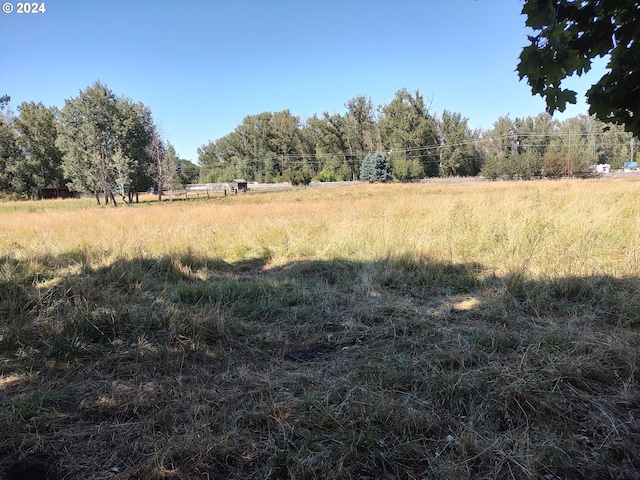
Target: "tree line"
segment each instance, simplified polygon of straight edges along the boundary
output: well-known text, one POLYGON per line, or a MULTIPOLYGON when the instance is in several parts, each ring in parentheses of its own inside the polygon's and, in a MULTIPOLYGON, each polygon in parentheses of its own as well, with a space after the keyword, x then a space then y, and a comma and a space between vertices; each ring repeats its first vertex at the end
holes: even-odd
POLYGON ((620 168, 635 157, 636 139, 633 134, 625 131, 623 125, 616 125, 598 120, 595 116, 581 115, 567 119, 561 122, 554 120, 547 112, 534 117, 511 119, 507 116, 499 118, 492 129, 482 135, 479 144, 483 154, 482 175, 490 179, 501 178, 515 179, 589 174, 593 172, 592 166, 598 164, 609 164, 613 168, 620 168))
POLYGON ((605 123, 592 116, 582 115, 560 122, 545 113, 532 117, 511 119, 508 115, 499 118, 489 130, 471 129, 462 114, 446 110, 437 116, 431 112, 431 106, 418 91, 412 92, 403 89, 396 92, 390 104, 376 106, 368 96, 360 95, 346 102, 344 114, 326 112, 304 120, 287 110, 248 116, 230 133, 197 149, 202 181, 221 182, 240 177, 261 182, 288 181, 299 183, 311 181, 337 181, 358 179, 362 162, 367 155, 374 152, 382 153, 390 163, 393 179, 407 181, 430 177, 467 176, 481 175, 491 178, 518 178, 553 177, 590 172, 590 165, 607 163, 619 168, 634 155, 634 137, 621 126, 605 123))
POLYGON ((179 158, 173 145, 163 139, 147 107, 124 96, 117 96, 104 84, 97 82, 79 93, 77 97, 65 100, 64 108, 46 107, 42 103, 24 102, 18 106, 18 115, 7 109, 10 98, 7 94, 0 98, 0 191, 22 198, 34 198, 42 188, 67 186, 72 191, 94 194, 98 203, 105 202, 116 206, 119 197, 125 204, 137 199, 137 193, 155 188, 161 200, 163 190, 177 187, 180 183, 187 182, 194 173, 195 165, 179 158))
POLYGON ((286 181, 314 178, 320 181, 357 180, 362 162, 367 153, 383 152, 393 166, 394 177, 402 181, 413 180, 428 176, 477 175, 481 168, 481 156, 474 143, 481 134, 469 128, 467 119, 456 113, 446 111, 438 118, 431 111, 431 105, 418 91, 412 92, 403 89, 398 91, 388 105, 376 106, 370 98, 361 94, 345 103, 346 113, 323 114, 302 120, 288 110, 249 115, 229 134, 198 149, 198 159, 201 170, 201 180, 212 182, 227 181, 231 178, 240 177, 261 182, 286 181), (441 146, 437 150, 424 147, 441 146))
POLYGON ((66 101, 62 110, 32 102, 22 102, 16 115, 7 108, 10 98, 6 95, 0 98, 0 191, 24 198, 35 197, 40 188, 67 186, 74 191, 94 194, 97 202, 117 203, 117 197, 128 203, 137 199, 137 193, 154 189, 162 199, 162 192, 189 183, 225 182, 237 177, 260 182, 289 181, 296 185, 313 181, 360 180, 363 161, 368 154, 380 153, 390 167, 384 178, 408 181, 429 177, 467 176, 481 175, 489 178, 519 178, 552 177, 589 172, 591 164, 606 163, 618 168, 635 157, 635 138, 621 126, 606 123, 585 114, 559 122, 546 113, 524 118, 500 117, 489 130, 471 129, 462 114, 446 110, 439 115, 433 114, 430 103, 418 91, 398 90, 389 104, 377 105, 369 97, 359 95, 345 103, 345 113, 325 113, 302 119, 287 110, 246 116, 232 132, 198 148, 198 165, 179 157, 173 145, 163 139, 148 107, 127 97, 115 95, 104 83, 97 82, 66 101))

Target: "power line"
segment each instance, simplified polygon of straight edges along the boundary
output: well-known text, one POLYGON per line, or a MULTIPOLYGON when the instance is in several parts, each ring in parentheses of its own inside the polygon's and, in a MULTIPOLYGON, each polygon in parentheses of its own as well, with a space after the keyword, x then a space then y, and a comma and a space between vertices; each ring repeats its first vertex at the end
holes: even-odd
MULTIPOLYGON (((462 141, 391 149, 388 153, 406 156, 404 158, 417 160, 423 165, 441 164, 441 159, 435 157, 445 150, 474 146, 474 151, 463 151, 459 153, 459 160, 463 162, 478 160, 482 154, 495 149, 509 153, 524 154, 529 149, 544 149, 548 152, 559 154, 558 150, 570 148, 567 144, 572 138, 593 139, 588 145, 584 144, 579 147, 574 144, 574 148, 589 148, 595 154, 600 154, 605 150, 625 147, 634 140, 633 135, 627 132, 567 132, 554 131, 542 133, 519 133, 515 132, 499 135, 486 135, 462 141), (545 142, 527 143, 528 139, 534 140, 545 139, 545 142), (612 139, 618 140, 621 136, 625 140, 611 143, 612 139)), ((249 158, 237 154, 237 158, 243 162, 256 163, 256 168, 261 163, 270 160, 277 163, 276 168, 283 173, 285 164, 288 169, 307 165, 312 168, 337 168, 341 166, 352 169, 370 152, 364 151, 342 152, 288 153, 282 154, 264 153, 274 155, 249 158)), ((232 160, 223 162, 230 167, 237 166, 237 162, 232 160)), ((234 157, 234 153, 229 152, 234 157)))

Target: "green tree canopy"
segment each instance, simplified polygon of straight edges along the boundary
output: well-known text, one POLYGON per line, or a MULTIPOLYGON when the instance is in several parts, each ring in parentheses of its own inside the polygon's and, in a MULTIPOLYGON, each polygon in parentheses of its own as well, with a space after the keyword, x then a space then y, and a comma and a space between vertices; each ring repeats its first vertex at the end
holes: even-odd
POLYGON ((306 121, 305 128, 308 132, 306 136, 312 138, 314 142, 314 152, 319 161, 317 165, 317 170, 332 170, 340 180, 351 180, 357 178, 362 156, 354 145, 353 140, 349 135, 356 130, 350 126, 354 120, 336 113, 332 114, 323 111, 323 116, 319 118, 315 115, 306 121))
POLYGON ((14 124, 18 133, 17 144, 21 148, 22 155, 20 159, 14 162, 12 166, 13 174, 12 182, 13 190, 23 195, 34 196, 41 187, 59 187, 64 185, 65 181, 62 169, 62 154, 56 143, 57 136, 58 110, 54 107, 45 107, 42 103, 24 102, 18 108, 19 116, 14 119, 14 124))
POLYGON ((197 183, 200 172, 200 167, 191 161, 189 160, 180 158, 178 162, 178 171, 179 175, 178 180, 183 186, 192 183, 197 183))
POLYGON ((11 98, 10 96, 5 94, 0 97, 0 111, 4 110, 5 108, 8 104, 11 98))
POLYGON ((378 147, 378 139, 375 109, 372 99, 363 95, 358 95, 344 104, 347 109, 345 118, 347 119, 346 126, 348 145, 352 154, 362 153, 366 152, 371 153, 378 147))
POLYGON ((13 166, 25 159, 18 145, 17 133, 14 127, 10 113, 0 111, 0 191, 11 191, 13 186, 13 166))
POLYGON ((535 30, 535 35, 529 36, 530 44, 522 50, 518 71, 521 79, 526 77, 533 93, 546 98, 547 112, 564 111, 567 103, 576 103, 576 92, 562 87, 562 80, 574 74, 581 75, 590 69, 593 58, 609 55, 608 72, 586 93, 589 111, 603 121, 624 124, 627 131, 640 135, 640 31, 640 4, 632 0, 606 1, 596 0, 525 0, 522 13, 527 16, 526 25, 535 30))
POLYGON ((122 194, 122 188, 138 188, 148 182, 150 160, 147 148, 153 135, 153 124, 150 111, 145 107, 126 98, 116 96, 106 85, 96 82, 74 98, 66 100, 60 116, 60 134, 58 140, 58 145, 64 153, 63 164, 65 175, 71 179, 70 186, 77 191, 95 193, 98 203, 101 193, 115 205, 114 190, 122 194))
POLYGON ((229 134, 198 149, 199 161, 202 168, 202 176, 204 181, 228 181, 234 178, 245 178, 249 180, 268 181, 282 175, 282 158, 299 153, 300 149, 300 143, 299 118, 291 114, 289 110, 284 110, 276 113, 266 112, 256 115, 246 116, 241 123, 229 134))
POLYGON ((439 142, 439 172, 440 176, 464 176, 477 174, 479 169, 478 162, 478 156, 475 147, 473 134, 467 124, 468 119, 462 117, 461 113, 455 113, 445 110, 438 121, 437 126, 439 142))
POLYGON ((435 151, 438 141, 436 121, 424 99, 417 89, 413 94, 404 89, 397 91, 392 101, 381 108, 380 129, 385 152, 391 151, 392 161, 400 167, 399 170, 415 171, 420 176, 438 176, 438 161, 435 151), (429 149, 423 147, 434 147, 429 149))

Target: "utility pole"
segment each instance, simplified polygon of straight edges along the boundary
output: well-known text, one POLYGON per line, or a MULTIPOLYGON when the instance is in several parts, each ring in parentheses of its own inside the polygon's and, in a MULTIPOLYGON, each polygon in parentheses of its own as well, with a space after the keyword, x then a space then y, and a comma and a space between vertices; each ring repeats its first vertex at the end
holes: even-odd
POLYGON ((569 133, 568 148, 568 153, 567 168, 568 176, 570 179, 571 175, 571 133, 569 133))

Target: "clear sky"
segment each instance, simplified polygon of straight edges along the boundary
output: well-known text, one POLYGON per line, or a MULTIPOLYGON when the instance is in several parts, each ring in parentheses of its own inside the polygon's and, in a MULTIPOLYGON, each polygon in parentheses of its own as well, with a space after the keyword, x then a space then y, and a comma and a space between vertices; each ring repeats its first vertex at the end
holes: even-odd
MULTIPOLYGON (((44 2, 45 13, 17 14, 18 2, 12 1, 13 13, 0 13, 0 95, 10 94, 12 110, 25 100, 63 107, 65 102, 99 79, 117 94, 149 106, 157 124, 181 157, 197 162, 197 148, 229 133, 248 115, 287 109, 303 119, 322 112, 345 113, 344 103, 362 93, 378 105, 390 102, 398 89, 417 90, 432 101, 432 111, 439 115, 444 109, 461 113, 473 128, 491 128, 499 116, 523 117, 544 112, 544 101, 531 95, 526 81, 520 82, 515 70, 522 47, 528 43, 524 16, 520 15, 522 0, 49 0, 44 2)), ((604 73, 602 62, 588 75, 570 84, 578 91, 579 105, 569 107, 560 119, 588 112, 583 99, 586 89, 604 73)))

